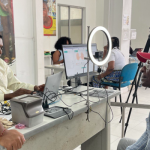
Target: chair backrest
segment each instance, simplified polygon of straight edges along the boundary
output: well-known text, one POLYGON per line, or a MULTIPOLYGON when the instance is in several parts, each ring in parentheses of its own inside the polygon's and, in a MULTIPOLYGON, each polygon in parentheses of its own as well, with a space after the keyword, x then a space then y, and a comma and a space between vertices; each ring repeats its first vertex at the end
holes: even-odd
POLYGON ((124 67, 121 72, 121 76, 120 77, 122 78, 122 82, 130 81, 133 80, 136 74, 138 66, 138 63, 130 63, 132 64, 128 64, 125 66, 124 67))

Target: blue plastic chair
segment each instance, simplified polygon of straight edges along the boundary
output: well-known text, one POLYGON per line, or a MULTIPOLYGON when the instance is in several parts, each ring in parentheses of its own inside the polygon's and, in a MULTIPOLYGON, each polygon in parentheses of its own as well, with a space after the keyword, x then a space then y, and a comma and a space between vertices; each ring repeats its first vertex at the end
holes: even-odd
MULTIPOLYGON (((128 86, 131 84, 130 82, 132 79, 133 81, 136 74, 138 66, 138 63, 130 63, 132 64, 128 64, 125 66, 124 67, 121 72, 120 79, 119 77, 119 81, 118 83, 102 82, 101 81, 101 85, 108 86, 110 86, 114 88, 115 89, 119 88, 117 89, 121 90, 121 88, 128 86)), ((120 93, 120 103, 122 103, 122 98, 120 93)), ((115 103, 116 101, 116 96, 115 98, 115 103)), ((121 107, 121 111, 122 113, 122 109, 121 107)))

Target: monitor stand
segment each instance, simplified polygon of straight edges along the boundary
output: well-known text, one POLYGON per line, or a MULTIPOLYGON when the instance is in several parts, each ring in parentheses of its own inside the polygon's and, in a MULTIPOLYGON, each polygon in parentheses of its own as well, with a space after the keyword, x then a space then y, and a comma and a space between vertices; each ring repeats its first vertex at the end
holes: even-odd
MULTIPOLYGON (((75 75, 75 78, 73 79, 71 79, 71 87, 73 88, 72 91, 72 92, 77 93, 79 93, 87 91, 87 86, 83 86, 81 81, 80 78, 81 77, 83 76, 81 75, 77 75, 79 74, 75 75)), ((93 90, 93 87, 89 87, 90 90, 92 88, 93 90)), ((94 73, 95 73, 95 72, 94 71, 94 73)))
POLYGON ((80 75, 77 74, 77 76, 76 74, 74 79, 71 79, 71 85, 73 89, 72 88, 72 92, 76 93, 80 93, 81 91, 85 90, 86 87, 87 90, 87 87, 83 86, 82 85, 81 78, 80 80, 80 75), (85 88, 84 88, 84 87, 85 87, 85 88))
POLYGON ((78 74, 74 76, 76 77, 73 79, 71 79, 71 86, 74 88, 80 86, 78 85, 82 85, 82 83, 79 75, 78 74))

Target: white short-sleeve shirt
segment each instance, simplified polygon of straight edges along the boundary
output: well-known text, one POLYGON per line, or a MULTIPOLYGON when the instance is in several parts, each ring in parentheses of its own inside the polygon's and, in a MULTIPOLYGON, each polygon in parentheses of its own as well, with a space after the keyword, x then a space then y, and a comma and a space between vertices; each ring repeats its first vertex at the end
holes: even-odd
POLYGON ((126 65, 125 58, 121 51, 116 47, 112 49, 110 57, 107 64, 106 63, 106 67, 108 67, 108 64, 110 61, 114 61, 115 62, 114 69, 115 70, 122 70, 122 68, 126 65))

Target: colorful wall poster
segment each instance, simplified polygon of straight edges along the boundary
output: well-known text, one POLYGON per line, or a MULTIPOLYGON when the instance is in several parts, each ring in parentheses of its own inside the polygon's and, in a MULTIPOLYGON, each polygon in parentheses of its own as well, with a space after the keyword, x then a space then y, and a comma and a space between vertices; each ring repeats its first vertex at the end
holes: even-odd
POLYGON ((43 24, 44 36, 56 36, 56 0, 43 0, 43 24))
POLYGON ((0 34, 3 38, 3 42, 2 59, 8 64, 13 64, 15 61, 15 45, 14 28, 13 11, 13 0, 0 0, 0 34))

